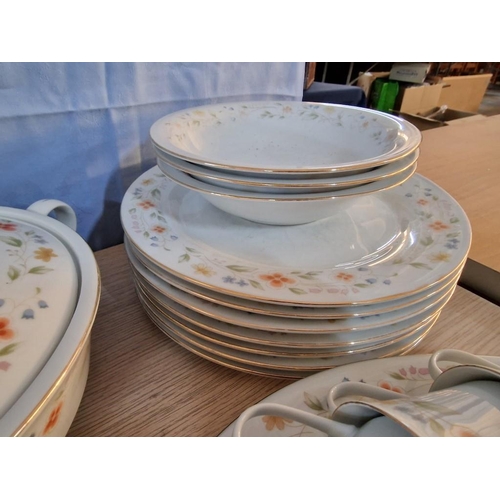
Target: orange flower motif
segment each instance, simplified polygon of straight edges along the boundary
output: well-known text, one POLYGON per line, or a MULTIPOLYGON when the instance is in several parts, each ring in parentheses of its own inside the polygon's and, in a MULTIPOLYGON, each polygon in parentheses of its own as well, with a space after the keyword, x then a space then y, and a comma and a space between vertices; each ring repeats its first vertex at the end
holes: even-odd
POLYGON ((431 261, 436 263, 441 262, 449 262, 450 258, 450 254, 449 254, 445 252, 438 252, 440 253, 433 254, 430 258, 431 261))
POLYGON ((142 185, 146 185, 145 186, 152 184, 154 181, 151 179, 146 179, 142 181, 142 185))
POLYGON ((477 434, 472 430, 470 428, 458 425, 454 425, 450 428, 450 432, 451 436, 456 437, 477 437, 477 434))
POLYGON ((348 273, 340 272, 334 277, 342 281, 348 282, 354 279, 354 275, 348 273))
POLYGON ((397 393, 404 394, 404 390, 401 388, 397 386, 393 386, 390 382, 386 381, 382 381, 378 383, 378 386, 384 389, 386 389, 397 393))
POLYGON ((428 201, 424 199, 419 199, 417 202, 417 204, 424 206, 428 204, 428 201))
POLYGON ((283 113, 290 113, 294 110, 291 109, 293 108, 289 106, 284 106, 283 109, 283 113))
POLYGON ((39 247, 34 253, 35 260, 36 259, 41 260, 44 262, 48 262, 53 258, 58 256, 59 255, 55 254, 51 248, 39 247))
POLYGON ((63 404, 63 402, 60 402, 52 411, 43 431, 43 435, 45 435, 49 432, 54 428, 58 421, 63 404))
POLYGON ((441 231, 444 230, 449 229, 450 226, 440 221, 435 221, 434 223, 430 224, 429 223, 429 227, 437 231, 441 231))
POLYGON ((275 416, 264 416, 263 418, 262 416, 262 421, 266 424, 265 427, 267 431, 272 431, 275 427, 279 430, 284 430, 285 427, 287 423, 291 423, 294 421, 289 419, 275 416))
POLYGON ((17 227, 15 224, 9 223, 0 223, 0 229, 7 231, 14 231, 18 228, 17 227))
POLYGON ((267 275, 260 275, 259 277, 263 280, 269 282, 270 286, 276 288, 280 288, 287 284, 291 284, 295 283, 295 280, 287 277, 280 273, 275 273, 267 275))
POLYGON ((153 227, 152 226, 151 231, 161 234, 165 232, 168 229, 162 226, 157 225, 153 227))
POLYGON ((6 341, 12 339, 14 336, 14 331, 8 327, 10 323, 9 319, 4 317, 0 317, 0 340, 6 341))
POLYGON ((150 201, 146 200, 141 202, 140 203, 139 201, 138 206, 141 207, 146 210, 151 208, 155 207, 155 204, 150 201))

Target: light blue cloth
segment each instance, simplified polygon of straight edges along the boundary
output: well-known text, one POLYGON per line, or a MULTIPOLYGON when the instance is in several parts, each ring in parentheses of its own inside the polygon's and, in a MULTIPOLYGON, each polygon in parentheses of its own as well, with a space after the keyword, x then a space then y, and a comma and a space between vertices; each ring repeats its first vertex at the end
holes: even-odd
POLYGON ((149 137, 149 129, 156 120, 169 113, 184 108, 209 103, 245 100, 301 100, 303 91, 304 63, 0 63, 0 206, 23 208, 40 199, 53 198, 65 201, 75 209, 78 219, 78 233, 96 250, 120 243, 123 235, 119 218, 119 208, 124 192, 137 177, 156 163, 149 137))

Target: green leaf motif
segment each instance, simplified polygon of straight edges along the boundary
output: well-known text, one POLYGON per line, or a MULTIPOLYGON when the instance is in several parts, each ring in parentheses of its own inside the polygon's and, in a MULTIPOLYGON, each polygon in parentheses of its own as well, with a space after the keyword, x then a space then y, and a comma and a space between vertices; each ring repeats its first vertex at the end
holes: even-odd
POLYGON ((192 253, 198 253, 198 251, 196 249, 188 247, 186 247, 186 250, 192 253))
POLYGON ((258 282, 253 280, 248 280, 252 287, 257 289, 264 290, 263 286, 258 282))
POLYGON ((249 266, 233 265, 228 265, 227 268, 235 272, 243 272, 241 273, 248 272, 252 272, 256 270, 257 270, 257 268, 247 267, 249 266))
POLYGON ((178 260, 178 263, 186 262, 190 260, 190 255, 186 253, 182 255, 181 255, 178 260))
POLYGON ((434 241, 432 237, 428 236, 429 237, 423 238, 420 241, 420 242, 422 245, 427 246, 432 245, 434 241))
POLYGON ((41 291, 41 288, 40 287, 36 287, 36 292, 37 296, 41 291))
POLYGON ((361 288, 365 288, 369 286, 368 284, 362 283, 357 283, 353 285, 353 286, 361 288))
POLYGON ((426 401, 414 401, 414 404, 426 410, 444 415, 460 415, 461 412, 445 406, 426 401))
POLYGON ((154 212, 153 212, 150 214, 150 218, 154 218, 153 219, 157 217, 157 214, 154 212))
POLYGON ((315 411, 327 411, 327 409, 323 407, 322 403, 321 402, 317 397, 306 392, 304 392, 304 401, 306 405, 310 408, 315 411))
POLYGON ((389 376, 397 380, 407 380, 401 374, 396 372, 391 372, 393 373, 389 373, 389 376))
POLYGON ((0 356, 5 356, 11 354, 14 350, 17 345, 17 343, 12 343, 14 344, 10 344, 1 349, 0 350, 0 356))
POLYGON ((11 265, 9 267, 8 273, 8 277, 13 281, 17 279, 20 275, 20 271, 15 267, 11 265))
POLYGON ((4 236, 0 237, 0 241, 2 241, 7 244, 11 246, 17 247, 21 247, 23 243, 22 240, 19 239, 11 236, 7 237, 2 237, 4 236))
POLYGON ((166 219, 163 217, 159 215, 158 216, 158 220, 162 221, 160 222, 165 222, 166 224, 166 219))
POLYGON ((423 269, 432 270, 432 268, 426 264, 417 262, 413 262, 415 263, 410 263, 410 265, 414 267, 419 269, 423 269))
POLYGON ((149 232, 145 231, 143 234, 143 235, 145 238, 149 238, 150 235, 149 232))
POLYGON ((130 214, 132 214, 136 213, 136 208, 131 208, 129 211, 130 214))
POLYGON ((27 272, 30 274, 44 274, 53 270, 52 268, 48 268, 45 266, 37 266, 32 268, 27 272))
POLYGON ((459 232, 452 232, 454 233, 449 233, 445 236, 448 238, 455 238, 460 236, 462 234, 459 232))
POLYGON ((161 194, 159 190, 160 189, 155 188, 155 189, 151 191, 151 196, 156 199, 160 199, 161 194))
POLYGON ((433 420, 430 420, 430 426, 434 433, 441 437, 444 437, 445 433, 445 431, 444 427, 435 420, 431 419, 433 420))
POLYGON ((459 218, 455 217, 453 217, 450 219, 450 223, 455 224, 459 222, 459 218))
POLYGON ((296 288, 289 288, 290 291, 295 294, 300 295, 307 294, 308 292, 302 289, 296 288))

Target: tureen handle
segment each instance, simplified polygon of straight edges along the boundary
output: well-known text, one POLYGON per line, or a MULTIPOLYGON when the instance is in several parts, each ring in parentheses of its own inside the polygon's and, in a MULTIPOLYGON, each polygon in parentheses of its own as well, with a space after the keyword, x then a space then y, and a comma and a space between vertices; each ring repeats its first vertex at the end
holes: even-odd
POLYGON ((71 206, 61 201, 53 199, 47 199, 43 200, 39 200, 28 207, 27 210, 35 212, 46 216, 53 211, 57 220, 63 223, 75 231, 77 227, 77 220, 76 215, 71 206))

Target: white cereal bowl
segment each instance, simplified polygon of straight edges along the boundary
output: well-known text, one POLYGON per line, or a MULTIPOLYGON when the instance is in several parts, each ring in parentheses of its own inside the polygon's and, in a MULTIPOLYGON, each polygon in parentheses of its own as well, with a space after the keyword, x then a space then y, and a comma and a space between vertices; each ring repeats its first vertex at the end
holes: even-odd
POLYGON ((403 119, 375 110, 344 105, 293 101, 255 101, 253 102, 222 103, 181 110, 170 114, 156 121, 150 129, 150 136, 155 149, 187 161, 215 169, 254 173, 318 173, 322 172, 360 170, 401 159, 415 150, 421 142, 421 134, 415 126, 403 119))
POLYGON ((293 194, 326 193, 353 187, 388 178, 412 167, 417 161, 419 154, 418 149, 403 159, 357 173, 347 173, 341 176, 335 175, 326 177, 307 179, 263 177, 242 175, 208 169, 202 166, 183 161, 169 155, 157 153, 158 167, 162 170, 172 166, 202 182, 216 186, 250 192, 276 194, 293 194))
POLYGON ((316 193, 291 195, 244 192, 211 185, 200 181, 174 168, 165 165, 162 172, 174 182, 186 188, 197 192, 214 206, 230 214, 255 222, 272 225, 294 225, 305 224, 329 217, 337 212, 348 208, 349 204, 355 202, 358 196, 389 189, 400 185, 412 176, 418 166, 414 164, 411 168, 406 170, 401 174, 394 175, 387 179, 329 193, 316 193))
POLYGON ((0 255, 13 259, 8 264, 7 279, 2 278, 0 316, 4 334, 0 336, 0 384, 14 384, 13 390, 0 393, 4 403, 0 417, 0 436, 65 436, 75 416, 86 386, 90 357, 90 334, 100 300, 100 281, 99 270, 92 251, 87 244, 76 232, 76 217, 70 206, 56 200, 42 200, 30 206, 28 210, 0 207, 0 255), (44 352, 36 357, 37 345, 29 336, 30 329, 48 335, 53 328, 53 337, 44 352), (73 271, 62 267, 56 277, 63 253, 72 261, 73 271), (67 279, 71 290, 60 291, 62 282, 67 279), (23 281, 28 295, 21 299, 23 281), (46 216, 53 210, 58 220, 46 216), (17 373, 24 362, 26 373, 17 373), (46 330, 47 320, 51 316, 53 321, 46 330), (65 300, 61 293, 67 294, 72 298, 65 300), (51 286, 56 281, 59 286, 51 286), (60 312, 62 319, 56 317, 60 312))

